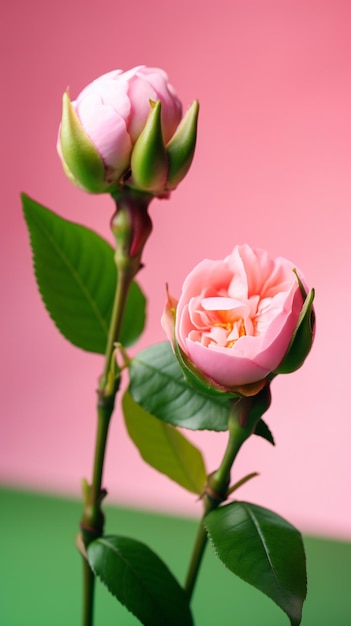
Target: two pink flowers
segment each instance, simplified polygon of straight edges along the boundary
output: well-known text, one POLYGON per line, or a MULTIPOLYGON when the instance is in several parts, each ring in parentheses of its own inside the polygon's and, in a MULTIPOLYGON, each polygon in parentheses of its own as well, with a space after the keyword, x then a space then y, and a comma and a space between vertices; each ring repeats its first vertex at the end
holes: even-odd
MULTIPOLYGON (((179 302, 169 295, 162 322, 183 370, 189 367, 201 379, 218 390, 247 395, 256 394, 276 373, 294 371, 302 364, 311 347, 314 334, 313 294, 308 296, 306 283, 300 270, 294 271, 294 265, 283 258, 271 259, 265 251, 251 249, 248 245, 237 246, 226 259, 215 261, 205 260, 195 267, 185 280, 179 302)), ((66 174, 76 184, 93 193, 108 192, 115 196, 126 187, 133 192, 165 197, 178 185, 190 167, 195 149, 198 106, 196 100, 182 119, 182 105, 163 70, 139 66, 127 72, 115 71, 102 76, 86 87, 73 103, 66 93, 64 97, 62 121, 59 134, 58 149, 66 174)))

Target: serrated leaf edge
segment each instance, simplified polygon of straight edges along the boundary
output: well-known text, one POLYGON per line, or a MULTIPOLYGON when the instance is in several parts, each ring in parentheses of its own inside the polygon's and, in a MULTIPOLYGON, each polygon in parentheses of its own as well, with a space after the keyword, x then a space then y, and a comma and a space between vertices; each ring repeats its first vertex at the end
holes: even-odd
MULTIPOLYGON (((133 573, 136 579, 142 582, 142 585, 148 595, 157 600, 157 596, 150 592, 149 588, 145 584, 140 576, 130 565, 125 559, 119 550, 106 541, 107 537, 101 537, 93 542, 102 544, 112 550, 126 565, 133 573)), ((101 577, 91 563, 89 557, 88 559, 89 565, 94 573, 100 581, 112 596, 116 599, 132 614, 141 621, 139 616, 132 610, 111 591, 105 581, 101 577)), ((153 553, 154 557, 156 557, 168 571, 170 575, 179 586, 182 591, 184 591, 177 580, 172 573, 168 567, 156 553, 151 550, 144 542, 137 541, 137 543, 144 547, 148 550, 153 553)), ((163 610, 160 606, 160 613, 163 614, 163 610)), ((189 613, 191 617, 191 610, 189 605, 189 613)), ((157 601, 156 604, 159 606, 157 601)), ((124 537, 128 539, 128 537, 124 537)))
MULTIPOLYGON (((226 569, 239 578, 247 583, 261 593, 267 597, 277 605, 288 617, 291 623, 291 626, 300 626, 302 620, 296 620, 289 615, 285 609, 272 598, 262 590, 254 585, 247 579, 236 574, 232 571, 222 559, 213 540, 212 536, 206 524, 206 517, 204 521, 204 526, 206 530, 210 543, 215 554, 217 558, 226 569)), ((263 547, 267 556, 267 559, 270 565, 276 581, 279 588, 283 590, 283 595, 285 595, 285 592, 281 586, 278 579, 274 568, 265 548, 265 542, 264 542, 260 532, 257 532, 262 540, 263 547)), ((247 511, 246 503, 240 500, 240 504, 247 511)), ((257 525, 252 518, 256 529, 257 529, 257 525)), ((306 592, 307 590, 307 582, 306 584, 306 592)), ((250 513, 250 519, 252 517, 250 513)), ((231 502, 234 503, 235 501, 231 502)))
MULTIPOLYGON (((142 586, 146 591, 148 595, 150 595, 150 591, 133 567, 131 567, 129 562, 125 560, 121 552, 109 543, 103 537, 96 540, 96 542, 103 545, 109 549, 117 555, 125 564, 128 569, 133 572, 134 575, 137 580, 142 582, 142 586)), ((89 564, 94 573, 99 579, 104 586, 112 596, 116 599, 132 614, 139 619, 140 619, 138 615, 132 610, 116 595, 112 592, 106 583, 101 577, 89 560, 89 564)), ((157 597, 152 594, 152 597, 157 597)))
MULTIPOLYGON (((34 216, 35 221, 37 226, 50 242, 53 247, 60 257, 63 262, 70 271, 80 289, 85 296, 88 303, 95 315, 107 339, 108 333, 108 327, 100 311, 91 295, 79 278, 79 276, 72 265, 68 261, 67 257, 64 256, 57 244, 55 239, 47 229, 48 228, 43 227, 43 223, 34 216)), ((54 318, 48 306, 40 284, 37 265, 37 255, 34 249, 33 242, 33 237, 30 225, 27 218, 27 208, 23 204, 23 209, 25 216, 28 229, 34 270, 37 284, 41 297, 46 309, 57 328, 61 331, 61 327, 54 318)), ((83 228, 89 231, 99 237, 95 232, 77 223, 65 220, 75 227, 83 228)), ((61 217, 51 211, 50 212, 55 218, 64 220, 61 217)), ((101 238, 105 243, 108 246, 113 249, 105 239, 101 238)), ((49 211, 40 205, 39 206, 45 210, 49 211)))

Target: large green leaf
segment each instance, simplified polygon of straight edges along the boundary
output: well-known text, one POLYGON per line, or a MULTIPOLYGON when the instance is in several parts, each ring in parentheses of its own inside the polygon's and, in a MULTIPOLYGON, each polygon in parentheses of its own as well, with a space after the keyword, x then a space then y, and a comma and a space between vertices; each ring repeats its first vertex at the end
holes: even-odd
POLYGON ((90 565, 95 573, 115 597, 146 626, 191 626, 193 621, 186 594, 167 567, 154 552, 143 543, 126 537, 118 536, 107 536, 98 539, 90 544, 87 551, 90 565))
MULTIPOLYGON (((33 254, 33 261, 38 287, 47 310, 60 332, 73 344, 85 350, 103 354, 105 350, 117 278, 113 249, 106 241, 90 229, 64 219, 34 201, 24 194, 22 198, 24 214, 28 226, 33 254)), ((126 346, 131 345, 139 336, 144 328, 145 318, 145 299, 137 284, 133 282, 129 294, 120 339, 121 343, 126 346)))
POLYGON ((122 403, 126 426, 130 437, 138 449, 143 459, 150 465, 189 491, 201 495, 205 485, 207 476, 204 461, 200 450, 185 438, 175 427, 156 418, 135 402, 128 391, 125 391, 122 403))
POLYGON ((298 530, 285 520, 271 511, 251 503, 235 501, 208 514, 205 519, 205 524, 215 550, 222 562, 235 574, 267 595, 285 611, 290 619, 292 626, 297 626, 301 623, 302 608, 306 593, 306 572, 305 557, 302 538, 298 530))
POLYGON ((168 341, 147 348, 139 353, 132 361, 130 365, 130 385, 129 389, 133 399, 147 411, 158 418, 174 425, 194 430, 206 429, 220 431, 227 430, 230 411, 230 398, 210 395, 195 389, 187 383, 168 341))

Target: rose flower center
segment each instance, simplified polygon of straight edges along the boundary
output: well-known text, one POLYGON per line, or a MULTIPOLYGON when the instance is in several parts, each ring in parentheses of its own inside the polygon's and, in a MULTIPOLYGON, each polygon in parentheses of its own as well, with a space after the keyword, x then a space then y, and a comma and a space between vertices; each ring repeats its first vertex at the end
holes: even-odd
POLYGON ((198 300, 194 308, 191 307, 190 315, 193 327, 189 334, 189 338, 193 341, 198 342, 207 347, 216 346, 224 348, 232 348, 241 336, 254 335, 254 326, 253 319, 257 309, 257 305, 258 297, 254 297, 252 302, 246 302, 230 297, 206 297, 198 300))

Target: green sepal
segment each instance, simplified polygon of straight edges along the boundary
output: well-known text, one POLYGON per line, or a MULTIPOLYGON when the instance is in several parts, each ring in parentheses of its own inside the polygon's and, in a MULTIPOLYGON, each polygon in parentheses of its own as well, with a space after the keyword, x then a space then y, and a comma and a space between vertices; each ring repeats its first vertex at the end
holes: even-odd
POLYGON ((129 185, 143 191, 154 193, 161 193, 165 191, 168 171, 168 160, 166 151, 163 140, 161 120, 161 101, 155 103, 151 103, 151 110, 144 128, 140 134, 134 146, 131 157, 131 168, 132 176, 129 185))
MULTIPOLYGON (((313 303, 315 292, 313 288, 309 294, 304 296, 305 300, 294 332, 284 359, 277 369, 272 373, 277 374, 284 374, 293 372, 300 368, 308 355, 311 349, 314 338, 315 324, 315 314, 313 308, 313 303)), ((300 286, 303 295, 306 294, 304 287, 300 286)), ((301 284, 299 280, 299 285, 301 284)))
POLYGON ((207 474, 203 458, 199 449, 195 446, 181 433, 173 426, 153 416, 134 401, 130 393, 126 391, 123 397, 122 404, 125 421, 129 436, 138 449, 141 456, 149 465, 192 493, 202 495, 206 482, 207 474))
POLYGON ((241 432, 245 439, 252 434, 255 434, 258 427, 258 433, 261 434, 263 429, 262 427, 258 426, 264 413, 269 409, 271 402, 271 393, 269 383, 262 388, 260 392, 252 396, 242 396, 236 399, 232 400, 231 407, 231 415, 228 425, 230 430, 234 430, 239 433, 241 432))
POLYGON ((68 93, 66 91, 63 96, 62 119, 60 133, 60 148, 64 161, 63 165, 66 173, 70 180, 90 193, 102 193, 113 188, 105 182, 105 167, 102 159, 98 151, 86 133, 70 100, 68 93))
POLYGON ((219 558, 230 571, 268 596, 288 615, 292 626, 300 626, 303 605, 306 595, 306 564, 302 538, 298 530, 284 519, 268 509, 246 502, 234 501, 207 514, 204 522, 214 549, 219 558))
POLYGON ((146 626, 193 626, 193 621, 188 599, 183 589, 163 561, 145 544, 127 537, 110 535, 102 537, 89 544, 87 551, 88 560, 92 569, 111 594, 146 626))
POLYGON ((264 420, 260 419, 259 420, 256 425, 254 432, 254 434, 263 438, 273 445, 274 446, 275 446, 275 442, 272 434, 268 426, 265 422, 264 420))
POLYGON ((184 116, 174 134, 166 147, 169 161, 169 168, 167 185, 169 189, 175 188, 186 175, 191 165, 195 149, 197 133, 197 125, 199 110, 199 103, 195 100, 184 116))

